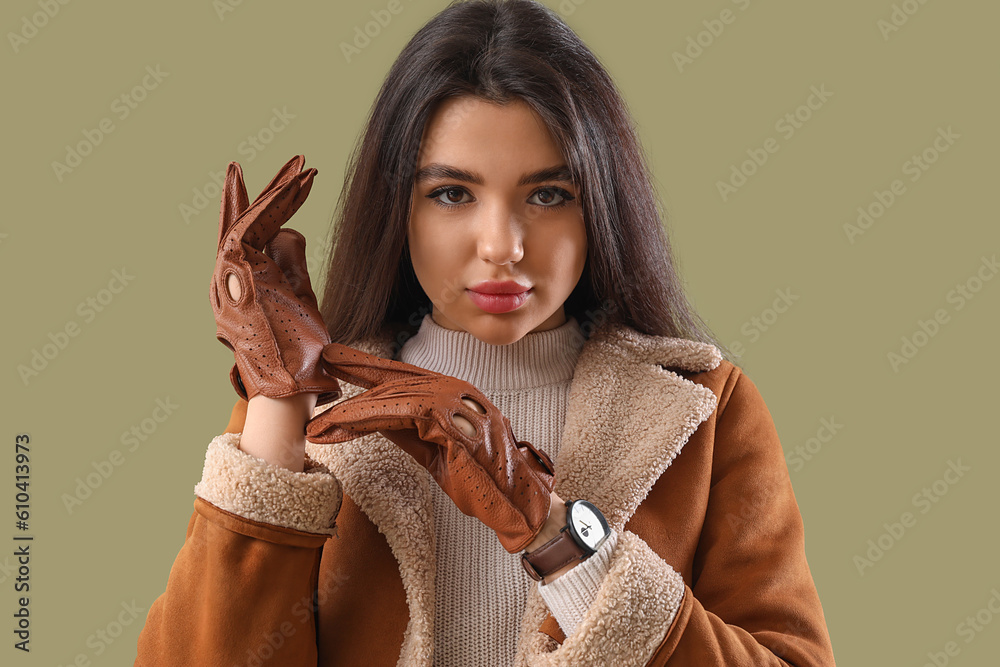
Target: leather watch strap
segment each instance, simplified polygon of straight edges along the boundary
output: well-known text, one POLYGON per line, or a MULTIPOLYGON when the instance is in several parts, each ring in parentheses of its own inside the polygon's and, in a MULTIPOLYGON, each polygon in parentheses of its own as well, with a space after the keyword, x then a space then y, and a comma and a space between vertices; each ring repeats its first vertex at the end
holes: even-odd
POLYGON ((546 576, 560 569, 569 563, 583 559, 587 552, 574 540, 569 531, 569 525, 563 527, 558 535, 532 552, 522 554, 521 563, 530 577, 536 581, 540 581, 546 576))

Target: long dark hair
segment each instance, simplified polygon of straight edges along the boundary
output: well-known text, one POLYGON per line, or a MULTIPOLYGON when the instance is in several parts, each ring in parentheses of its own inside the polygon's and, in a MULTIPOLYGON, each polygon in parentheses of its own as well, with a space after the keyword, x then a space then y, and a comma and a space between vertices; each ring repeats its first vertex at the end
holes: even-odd
POLYGON ((596 57, 557 14, 533 0, 471 0, 451 3, 415 33, 393 64, 371 109, 366 129, 352 153, 333 224, 333 235, 321 309, 333 341, 349 344, 390 329, 399 333, 397 346, 416 331, 432 305, 416 279, 409 256, 406 236, 413 182, 424 127, 441 100, 467 94, 501 105, 519 98, 535 110, 549 128, 581 190, 581 200, 588 237, 588 256, 581 279, 565 304, 566 317, 575 316, 586 334, 606 319, 627 325, 645 334, 678 337, 715 344, 732 361, 732 355, 716 338, 690 305, 677 274, 645 158, 626 105, 609 75, 596 57))

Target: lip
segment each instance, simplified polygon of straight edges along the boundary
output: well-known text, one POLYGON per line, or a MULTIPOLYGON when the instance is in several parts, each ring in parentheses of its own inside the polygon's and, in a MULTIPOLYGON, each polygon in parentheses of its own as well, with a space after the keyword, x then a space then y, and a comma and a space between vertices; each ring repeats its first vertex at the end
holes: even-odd
POLYGON ((525 302, 532 293, 532 289, 528 288, 520 292, 514 293, 498 293, 492 294, 479 292, 468 288, 466 291, 471 301, 483 311, 496 314, 509 312, 518 308, 525 302))
POLYGON ((482 294, 487 294, 491 295, 496 294, 518 294, 529 291, 531 288, 514 281, 483 281, 467 289, 482 294))

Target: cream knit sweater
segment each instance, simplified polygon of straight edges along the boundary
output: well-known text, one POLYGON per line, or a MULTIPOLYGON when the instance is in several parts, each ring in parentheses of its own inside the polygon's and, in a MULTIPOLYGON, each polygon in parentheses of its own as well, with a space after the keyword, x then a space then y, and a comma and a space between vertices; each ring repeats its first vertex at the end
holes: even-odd
MULTIPOLYGON (((512 666, 521 616, 531 585, 537 587, 566 635, 570 635, 590 605, 607 570, 608 559, 618 537, 613 533, 596 555, 544 587, 530 579, 519 564, 520 555, 506 553, 493 531, 476 519, 463 514, 431 478, 437 558, 435 620, 435 663, 436 667, 512 666)), ((578 322, 573 318, 555 329, 529 333, 512 344, 501 346, 486 344, 469 333, 442 328, 427 313, 416 335, 405 342, 399 354, 400 361, 465 380, 477 387, 509 419, 516 439, 529 441, 556 461, 565 419, 568 394, 578 354, 584 340, 578 322)))

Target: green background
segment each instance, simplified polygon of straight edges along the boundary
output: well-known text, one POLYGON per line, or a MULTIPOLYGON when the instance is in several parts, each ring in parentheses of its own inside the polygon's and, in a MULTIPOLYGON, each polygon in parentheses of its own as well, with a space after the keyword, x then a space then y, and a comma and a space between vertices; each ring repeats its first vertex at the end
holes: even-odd
MULTIPOLYGON (((1000 247, 995 206, 997 167, 997 4, 967 1, 894 4, 907 21, 887 35, 878 26, 895 11, 889 0, 808 3, 785 0, 651 2, 549 1, 608 67, 629 104, 651 162, 686 285, 698 310, 724 343, 743 346, 742 366, 759 387, 777 424, 806 528, 806 549, 840 665, 921 665, 952 640, 959 650, 949 665, 993 665, 1000 650, 1000 623, 986 603, 999 610, 997 436, 994 428, 997 312, 1000 284, 987 264, 1000 247), (771 136, 780 148, 724 201, 717 186, 771 136), (845 230, 897 178, 906 189, 883 214, 851 242, 845 230), (808 100, 812 85, 832 93, 789 138, 775 124, 808 100), (915 182, 906 170, 911 157, 933 149, 939 128, 959 136, 915 182), (888 354, 901 352, 904 337, 922 344, 911 359, 893 369, 888 354), (702 53, 681 68, 674 60, 701 32, 702 53), (855 563, 880 539, 891 547, 868 568, 855 563), (948 319, 932 336, 914 335, 940 308, 948 319), (906 511, 915 519, 897 540, 886 529, 906 511), (951 460, 969 469, 952 484, 942 480, 951 460), (961 306, 948 295, 960 285, 979 290, 961 306), (779 290, 796 297, 784 313, 771 310, 779 290), (726 9, 733 13, 717 37, 706 26, 726 9), (959 624, 979 612, 982 630, 960 634, 959 624), (913 500, 937 482, 936 502, 913 500), (831 439, 821 429, 825 419, 842 425, 831 439), (794 453, 812 444, 808 462, 794 453)), ((183 540, 207 443, 225 427, 235 397, 227 376, 233 357, 216 340, 207 291, 214 264, 219 198, 210 174, 238 160, 252 198, 288 158, 301 152, 319 172, 309 199, 292 221, 309 239, 310 270, 319 285, 331 214, 339 196, 345 163, 386 72, 408 38, 446 3, 402 0, 402 10, 348 62, 341 47, 390 3, 382 0, 349 3, 71 2, 45 18, 38 0, 3 4, 4 200, 12 206, 0 222, 0 262, 4 279, 3 514, 8 518, 0 562, 4 664, 63 665, 83 654, 95 665, 131 665, 145 613, 161 591, 183 540), (13 649, 13 441, 18 432, 31 435, 31 655, 13 649), (52 165, 108 117, 115 127, 71 172, 57 175, 52 165), (63 500, 117 448, 125 459, 71 512, 63 500), (23 380, 18 369, 74 322, 79 330, 40 373, 23 380), (147 66, 167 74, 124 119, 112 102, 143 82, 147 66), (179 406, 130 452, 121 435, 152 417, 158 399, 179 406), (77 307, 100 294, 121 269, 135 277, 93 316, 77 307), (267 126, 276 108, 295 116, 258 152, 240 146, 267 126), (126 603, 143 611, 110 645, 95 639, 126 603), (180 207, 201 207, 186 220, 180 207), (13 45, 10 34, 33 35, 13 45)))

